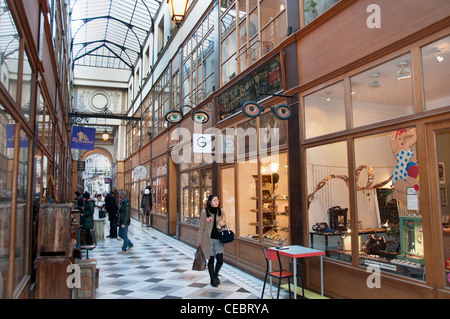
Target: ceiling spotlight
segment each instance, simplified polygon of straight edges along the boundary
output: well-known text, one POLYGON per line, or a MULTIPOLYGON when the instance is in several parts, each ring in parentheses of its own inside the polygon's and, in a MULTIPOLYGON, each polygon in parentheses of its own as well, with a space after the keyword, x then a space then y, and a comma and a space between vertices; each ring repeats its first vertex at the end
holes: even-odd
POLYGON ((435 58, 439 63, 443 61, 444 58, 443 57, 440 53, 442 50, 442 49, 438 47, 438 48, 435 49, 435 54, 436 52, 435 58))
POLYGON ((102 138, 105 142, 108 141, 108 140, 110 136, 110 135, 106 129, 105 130, 102 134, 102 138))
POLYGON ((411 70, 407 69, 406 67, 408 64, 408 62, 401 62, 397 65, 401 68, 397 73, 397 80, 407 79, 411 78, 411 70))
POLYGON ((356 91, 355 92, 353 88, 355 83, 353 82, 350 83, 351 89, 351 95, 353 95, 357 92, 356 91))
POLYGON ((327 91, 326 94, 327 94, 326 101, 330 102, 331 100, 330 96, 331 92, 332 91, 327 91))
POLYGON ((369 76, 373 79, 369 82, 368 86, 372 88, 376 87, 380 87, 381 85, 381 83, 379 79, 377 77, 381 74, 379 73, 373 73, 369 76))

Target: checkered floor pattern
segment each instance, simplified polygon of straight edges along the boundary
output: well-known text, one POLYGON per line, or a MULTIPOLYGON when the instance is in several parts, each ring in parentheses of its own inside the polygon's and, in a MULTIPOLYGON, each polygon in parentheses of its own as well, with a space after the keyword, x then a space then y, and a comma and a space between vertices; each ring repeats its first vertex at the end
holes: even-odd
MULTIPOLYGON (((151 228, 142 228, 140 223, 134 220, 129 228, 129 237, 135 246, 123 254, 116 254, 121 248, 123 242, 116 239, 106 238, 104 242, 99 242, 94 250, 89 252, 89 258, 97 259, 97 268, 99 268, 99 287, 96 291, 96 299, 201 299, 259 299, 262 289, 263 281, 242 271, 231 265, 224 263, 220 273, 221 286, 213 288, 209 283, 209 276, 207 270, 201 271, 192 271, 195 248, 151 228)), ((290 298, 288 292, 283 289, 280 293, 280 299, 290 298)), ((269 285, 266 285, 265 298, 270 298, 269 285)), ((108 235, 109 226, 106 222, 105 229, 108 235)), ((274 285, 273 293, 276 298, 276 289, 274 285)))

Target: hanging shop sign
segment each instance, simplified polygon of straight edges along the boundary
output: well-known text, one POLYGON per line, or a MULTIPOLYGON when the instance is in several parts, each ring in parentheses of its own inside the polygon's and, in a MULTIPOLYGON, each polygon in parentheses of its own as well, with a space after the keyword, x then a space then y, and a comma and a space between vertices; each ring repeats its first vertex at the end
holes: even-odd
POLYGON ((198 134, 194 133, 193 136, 193 142, 192 140, 193 146, 193 153, 208 153, 208 154, 212 153, 212 148, 211 144, 212 140, 212 135, 210 134, 198 134))
POLYGON ((133 171, 133 177, 136 179, 144 179, 147 175, 147 169, 143 166, 136 166, 133 171))
POLYGON ((74 126, 72 128, 71 144, 71 148, 73 149, 94 150, 95 140, 95 132, 96 132, 95 128, 91 128, 74 126))
POLYGON ((85 161, 77 161, 77 171, 85 171, 85 161))
POLYGON ((282 72, 280 56, 278 54, 277 56, 235 84, 218 96, 217 101, 217 116, 219 121, 228 117, 241 110, 245 102, 252 101, 259 101, 264 97, 259 93, 275 93, 283 90, 282 72))
POLYGON ((111 178, 104 178, 104 183, 107 184, 111 184, 112 182, 111 178))

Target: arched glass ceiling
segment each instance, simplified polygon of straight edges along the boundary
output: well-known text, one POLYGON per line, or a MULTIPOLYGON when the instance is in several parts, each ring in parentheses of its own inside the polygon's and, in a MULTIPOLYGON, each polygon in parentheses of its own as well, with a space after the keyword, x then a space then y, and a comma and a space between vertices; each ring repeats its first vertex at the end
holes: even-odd
POLYGON ((161 4, 159 0, 74 0, 72 7, 71 18, 72 35, 73 39, 72 48, 73 61, 75 65, 80 65, 133 70, 136 62, 141 52, 145 41, 152 27, 152 22, 161 4))

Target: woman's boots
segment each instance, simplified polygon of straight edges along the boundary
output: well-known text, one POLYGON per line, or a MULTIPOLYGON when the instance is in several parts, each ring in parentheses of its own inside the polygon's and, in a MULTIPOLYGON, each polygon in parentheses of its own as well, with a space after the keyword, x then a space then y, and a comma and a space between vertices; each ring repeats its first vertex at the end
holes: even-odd
POLYGON ((208 270, 210 277, 211 283, 210 281, 211 286, 216 287, 220 284, 220 281, 218 277, 219 272, 223 264, 223 254, 218 254, 216 255, 217 261, 215 268, 214 265, 214 256, 210 256, 210 258, 208 264, 208 270))

